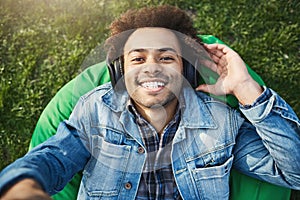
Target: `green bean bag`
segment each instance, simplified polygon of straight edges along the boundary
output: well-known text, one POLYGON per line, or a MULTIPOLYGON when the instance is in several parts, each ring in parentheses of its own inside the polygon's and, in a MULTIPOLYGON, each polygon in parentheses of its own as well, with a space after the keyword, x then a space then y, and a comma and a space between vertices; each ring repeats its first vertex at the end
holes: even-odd
MULTIPOLYGON (((30 144, 30 149, 46 140, 48 138, 56 133, 56 130, 60 122, 69 118, 73 108, 80 97, 87 92, 100 85, 111 80, 108 72, 105 61, 88 68, 64 86, 58 92, 45 108, 39 119, 33 134, 30 144)), ((230 184, 230 199, 235 200, 288 200, 290 197, 291 190, 289 189, 273 185, 244 175, 233 169, 231 173, 230 184)), ((76 199, 82 174, 78 173, 73 178, 65 187, 62 191, 52 197, 54 200, 71 200, 76 199)), ((207 69, 202 70, 203 78, 207 83, 213 83, 216 81, 217 75, 213 72, 207 69)), ((200 36, 204 43, 224 43, 215 37, 210 35, 202 35, 200 36)), ((237 107, 238 103, 235 97, 229 95, 222 99, 232 106, 237 107)), ((260 77, 247 66, 250 74, 259 84, 264 85, 264 84, 260 77)))

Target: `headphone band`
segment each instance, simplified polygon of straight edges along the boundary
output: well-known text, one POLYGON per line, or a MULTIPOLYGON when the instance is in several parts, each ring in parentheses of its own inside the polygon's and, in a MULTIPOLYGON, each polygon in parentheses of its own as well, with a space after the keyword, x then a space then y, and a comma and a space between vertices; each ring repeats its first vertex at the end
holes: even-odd
MULTIPOLYGON (((120 57, 112 61, 107 60, 107 64, 111 80, 112 85, 115 90, 125 89, 125 84, 123 79, 124 73, 123 65, 123 61, 122 57, 120 57)), ((196 88, 199 84, 200 75, 198 67, 199 67, 198 60, 197 58, 194 59, 193 64, 185 59, 183 58, 182 57, 183 65, 183 75, 187 80, 191 86, 192 88, 196 88)))

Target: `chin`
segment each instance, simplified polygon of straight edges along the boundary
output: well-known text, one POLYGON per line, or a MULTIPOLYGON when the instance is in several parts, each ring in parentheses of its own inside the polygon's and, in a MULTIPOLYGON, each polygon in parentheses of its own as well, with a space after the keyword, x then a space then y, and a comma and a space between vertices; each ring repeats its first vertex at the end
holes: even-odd
POLYGON ((170 96, 163 98, 165 99, 154 99, 151 101, 150 99, 144 100, 142 100, 138 102, 139 104, 144 106, 145 107, 154 109, 152 108, 158 108, 165 107, 172 103, 173 101, 174 103, 177 99, 173 94, 172 95, 168 95, 170 96))

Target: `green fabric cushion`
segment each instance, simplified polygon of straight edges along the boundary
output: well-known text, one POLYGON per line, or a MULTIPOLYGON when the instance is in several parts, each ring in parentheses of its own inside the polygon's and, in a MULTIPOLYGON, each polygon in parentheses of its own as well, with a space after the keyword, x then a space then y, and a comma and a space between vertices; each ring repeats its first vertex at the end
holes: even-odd
MULTIPOLYGON (((60 122, 68 118, 80 96, 100 85, 111 80, 105 62, 101 62, 88 68, 60 89, 43 111, 39 119, 31 139, 29 150, 30 149, 41 143, 56 133, 56 130, 60 122)), ((250 177, 242 174, 235 170, 232 170, 230 180, 230 199, 235 200, 289 200, 291 190, 289 189, 273 185, 250 177)), ((52 197, 54 200, 71 200, 76 199, 81 177, 81 173, 77 173, 62 191, 52 197)), ((211 84, 215 83, 217 76, 214 72, 208 69, 203 69, 202 72, 204 81, 211 84)), ((199 35, 204 43, 212 44, 213 43, 220 43, 224 44, 222 41, 215 37, 210 35, 199 35)), ((227 102, 231 107, 238 107, 238 102, 234 96, 230 95, 224 97, 215 97, 227 102)), ((260 77, 247 65, 250 74, 259 84, 264 85, 264 83, 260 77)))

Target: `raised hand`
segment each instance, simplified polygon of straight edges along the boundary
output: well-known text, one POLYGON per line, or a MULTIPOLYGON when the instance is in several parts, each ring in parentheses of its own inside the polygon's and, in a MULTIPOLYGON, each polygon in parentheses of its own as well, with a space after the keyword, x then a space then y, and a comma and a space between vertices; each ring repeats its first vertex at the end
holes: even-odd
POLYGON ((259 97, 263 90, 256 81, 252 79, 242 58, 234 51, 225 45, 221 44, 207 44, 203 46, 205 47, 210 56, 213 61, 208 67, 219 74, 219 77, 217 81, 214 85, 203 84, 198 86, 196 89, 216 95, 221 95, 232 94, 236 96, 241 104, 251 104, 259 97))

